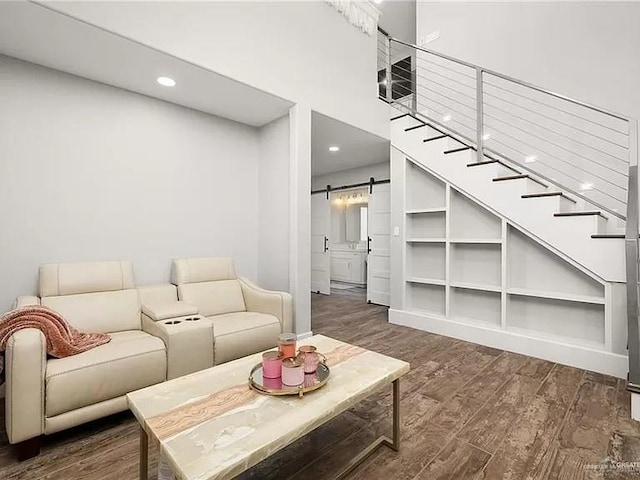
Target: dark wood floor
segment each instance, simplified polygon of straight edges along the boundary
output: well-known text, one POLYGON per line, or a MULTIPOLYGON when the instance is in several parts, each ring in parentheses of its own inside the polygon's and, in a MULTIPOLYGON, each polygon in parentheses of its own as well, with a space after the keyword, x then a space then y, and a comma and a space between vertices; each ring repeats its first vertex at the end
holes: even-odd
MULTIPOLYGON (((428 480, 449 479, 612 479, 640 478, 639 474, 612 471, 604 474, 592 469, 608 458, 613 461, 640 461, 640 424, 629 420, 629 396, 620 380, 540 360, 388 324, 386 308, 367 304, 361 299, 345 296, 326 297, 313 295, 313 331, 409 361, 413 370, 402 380, 402 445, 399 454, 382 448, 350 476, 351 480, 404 479, 428 480)), ((130 413, 123 413, 45 438, 42 455, 20 464, 15 461, 7 444, 3 424, 0 436, 0 479, 105 479, 124 480, 136 478, 138 454, 138 426, 130 413)), ((328 479, 362 448, 380 433, 390 431, 391 390, 385 390, 374 395, 357 407, 341 415, 241 476, 242 480, 304 478, 317 480, 328 479)), ((158 455, 152 451, 151 462, 154 467, 158 455)))

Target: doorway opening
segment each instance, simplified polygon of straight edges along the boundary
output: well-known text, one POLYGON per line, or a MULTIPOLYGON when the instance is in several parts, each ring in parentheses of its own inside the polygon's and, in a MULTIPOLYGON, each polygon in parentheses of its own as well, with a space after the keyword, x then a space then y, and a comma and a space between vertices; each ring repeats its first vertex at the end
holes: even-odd
POLYGON ((347 296, 375 304, 389 306, 390 248, 390 144, 387 140, 315 112, 312 116, 311 239, 311 290, 312 294, 347 296))
POLYGON ((367 276, 367 260, 369 244, 368 223, 368 204, 369 196, 367 187, 347 190, 330 193, 330 237, 331 241, 330 258, 330 295, 342 295, 366 300, 367 276))

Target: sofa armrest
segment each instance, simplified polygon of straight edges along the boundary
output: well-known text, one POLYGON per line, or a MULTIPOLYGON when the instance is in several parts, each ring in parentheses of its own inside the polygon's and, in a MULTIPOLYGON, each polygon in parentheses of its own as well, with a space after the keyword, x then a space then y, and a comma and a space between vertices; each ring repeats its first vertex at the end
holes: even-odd
POLYGON ((282 332, 293 332, 292 305, 292 296, 286 292, 271 291, 260 288, 245 278, 239 278, 247 310, 248 311, 269 314, 276 316, 280 321, 282 332))
POLYGON ((142 305, 142 313, 151 319, 157 321, 198 314, 198 307, 195 306, 183 301, 174 301, 172 302, 164 302, 150 303, 142 305))
POLYGON ((181 317, 156 321, 144 314, 142 314, 142 327, 145 332, 162 340, 166 346, 167 364, 167 380, 175 378, 214 366, 214 346, 213 325, 211 320, 200 316, 181 317), (185 320, 189 317, 193 320, 185 320))
POLYGON ((16 332, 8 339, 5 354, 6 378, 5 415, 7 435, 10 443, 14 444, 37 437, 44 433, 44 386, 46 366, 46 344, 44 335, 38 329, 28 328, 16 332))
POLYGON ((18 296, 14 304, 14 309, 22 308, 27 306, 40 305, 41 303, 40 298, 36 296, 30 295, 23 296, 18 296))

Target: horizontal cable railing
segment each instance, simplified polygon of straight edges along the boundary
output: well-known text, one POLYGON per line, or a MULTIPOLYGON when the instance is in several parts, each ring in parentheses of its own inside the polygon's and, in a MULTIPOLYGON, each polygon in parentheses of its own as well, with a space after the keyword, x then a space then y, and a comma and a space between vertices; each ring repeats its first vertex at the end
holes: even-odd
POLYGON ((588 104, 491 70, 395 39, 381 31, 378 40, 378 81, 380 98, 435 127, 476 150, 478 162, 486 160, 486 156, 514 165, 557 190, 570 194, 578 201, 577 208, 588 209, 598 208, 610 217, 625 220, 625 253, 626 257, 629 372, 628 389, 640 394, 640 303, 638 262, 639 258, 638 120, 588 104))
POLYGON ((614 217, 625 219, 629 180, 631 119, 566 97, 472 64, 435 52, 414 46, 380 33, 378 40, 378 79, 380 96, 389 102, 402 106, 451 133, 453 137, 478 149, 478 161, 482 161, 486 153, 505 161, 516 164, 530 173, 573 194, 584 203, 598 207, 614 217))

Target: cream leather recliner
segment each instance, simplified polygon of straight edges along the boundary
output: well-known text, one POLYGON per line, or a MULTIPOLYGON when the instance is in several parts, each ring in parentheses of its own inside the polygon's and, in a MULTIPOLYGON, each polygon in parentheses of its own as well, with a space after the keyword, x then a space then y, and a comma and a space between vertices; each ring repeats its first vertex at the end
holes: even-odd
POLYGON ((171 276, 171 282, 178 287, 179 300, 198 307, 199 314, 212 321, 214 341, 214 361, 216 365, 276 346, 278 335, 283 332, 292 332, 292 296, 285 292, 267 291, 256 286, 247 280, 236 276, 232 259, 228 258, 182 258, 173 260, 171 276))
POLYGON ((24 459, 39 453, 39 435, 54 433, 114 413, 127 410, 126 393, 165 381, 167 369, 165 345, 162 340, 142 330, 140 300, 134 284, 132 267, 129 262, 110 262, 43 265, 39 273, 39 296, 19 297, 16 307, 41 304, 55 310, 81 331, 109 333, 112 338, 109 343, 80 354, 60 359, 46 358, 44 335, 38 329, 24 329, 13 334, 8 341, 5 357, 6 371, 6 388, 5 409, 7 434, 11 444, 19 444, 18 455, 24 459))

